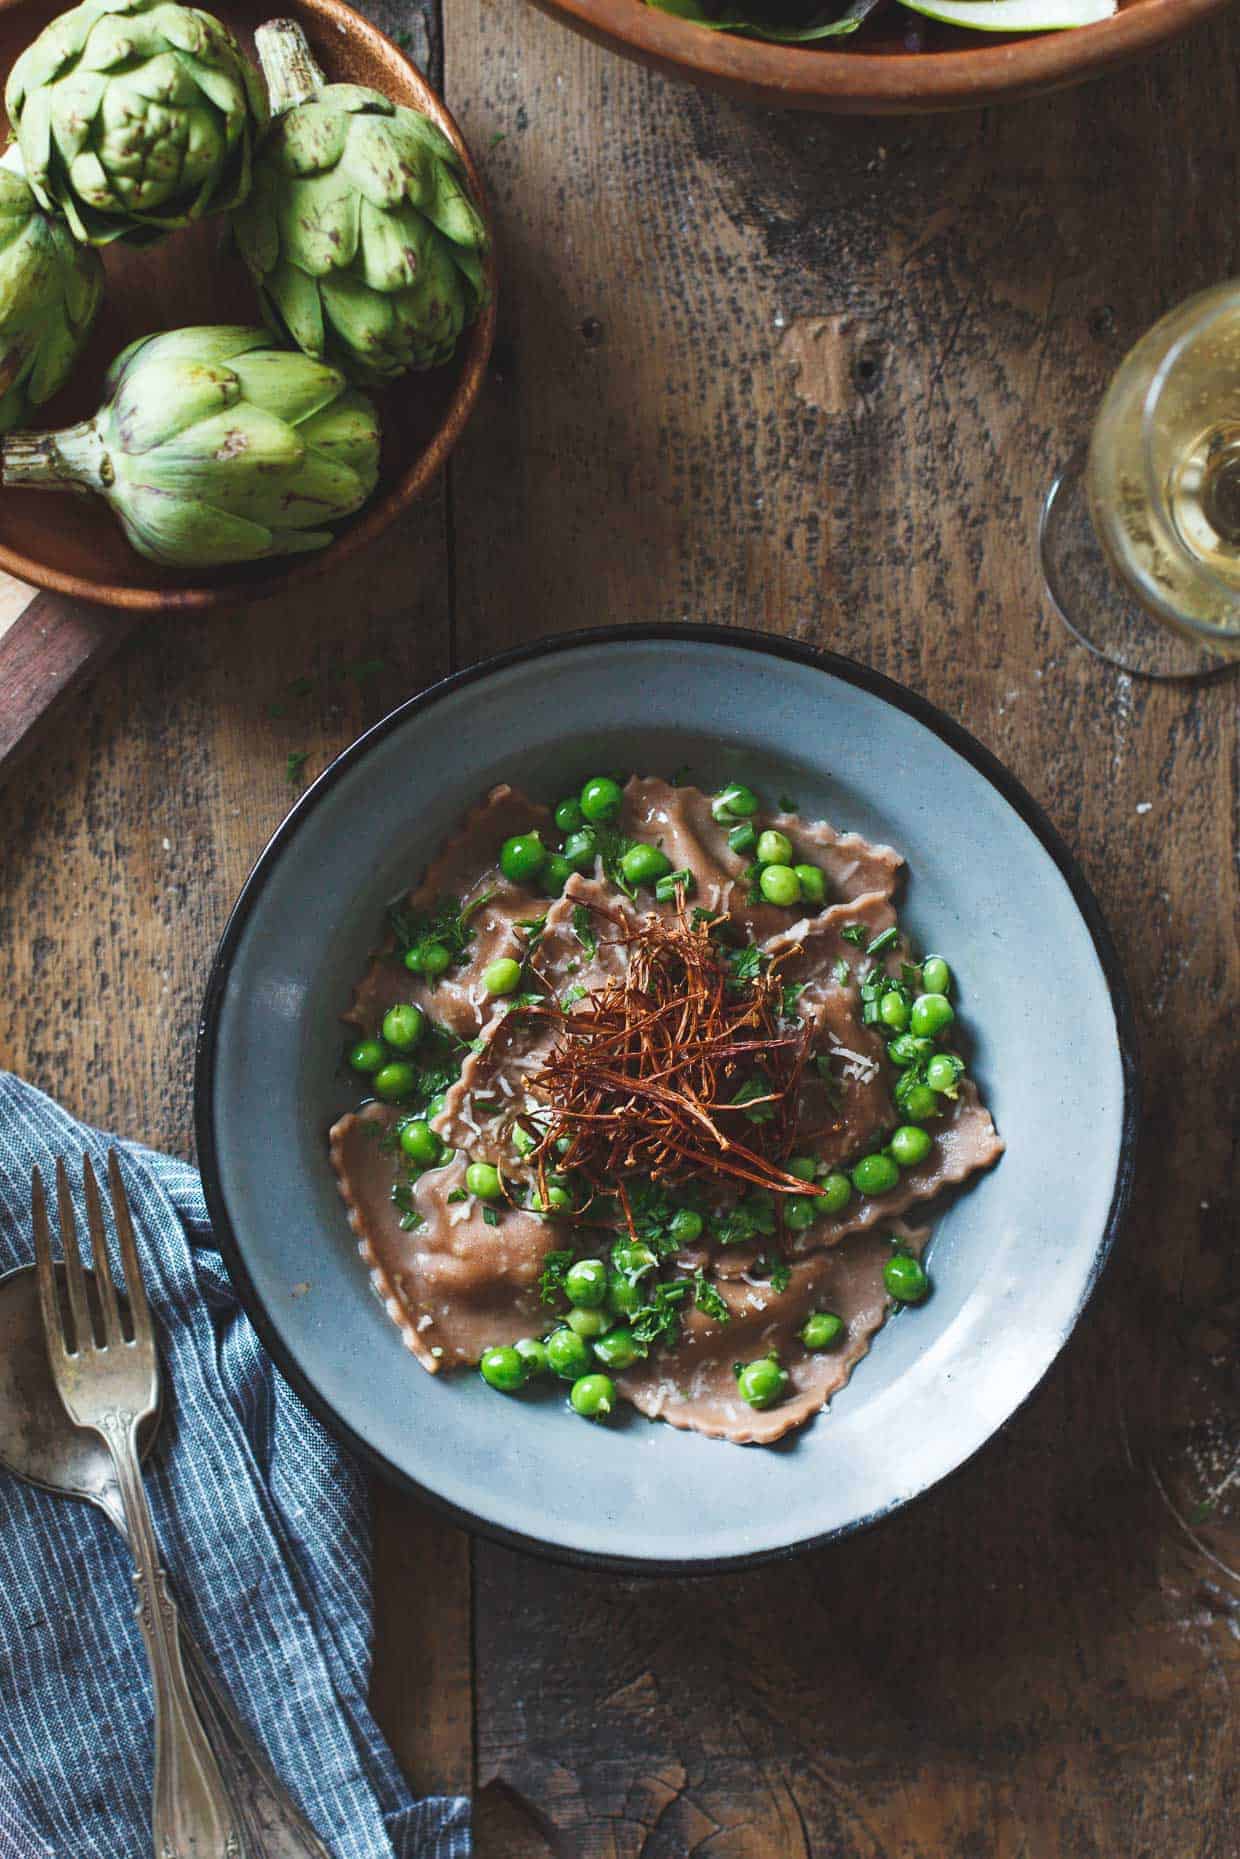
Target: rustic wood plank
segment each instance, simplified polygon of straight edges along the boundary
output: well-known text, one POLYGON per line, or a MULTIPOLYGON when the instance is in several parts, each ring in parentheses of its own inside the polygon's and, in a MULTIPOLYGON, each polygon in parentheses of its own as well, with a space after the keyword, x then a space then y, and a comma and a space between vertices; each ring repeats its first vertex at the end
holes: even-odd
MULTIPOLYGON (((75 1112, 183 1155, 192 1154, 193 1040, 208 963, 233 895, 303 783, 380 714, 445 671, 451 661, 443 487, 367 559, 365 576, 349 568, 300 596, 194 625, 150 626, 85 689, 68 696, 19 774, 0 786, 0 1062, 54 1093, 75 1112), (288 756, 308 758, 290 781, 288 756)), ((404 1499, 379 1500, 380 1637, 375 1682, 375 1709, 415 1784, 446 1789, 468 1786, 472 1766, 469 1649, 469 1546, 466 1538, 404 1499)))
POLYGON ((0 772, 13 765, 30 747, 36 732, 52 710, 120 647, 140 623, 137 617, 45 593, 35 593, 7 575, 0 593, 5 605, 0 611, 0 772))
POLYGON ((1157 690, 1117 676, 1072 645, 1040 600, 1032 554, 1039 498, 1125 346, 1188 291, 1237 270, 1235 217, 1212 204, 1235 189, 1236 23, 1225 21, 1155 63, 1090 89, 978 115, 915 123, 805 122, 732 104, 638 73, 524 9, 460 0, 447 15, 446 65, 468 136, 489 155, 506 265, 495 382, 453 476, 462 657, 580 624, 681 616, 761 625, 856 654, 924 691, 968 723, 1042 798, 1080 855, 1117 932, 1140 1005, 1152 1104, 1136 1214, 1099 1303, 1047 1384, 1001 1440, 945 1489, 865 1538, 760 1574, 698 1584, 592 1578, 480 1545, 476 1560, 479 1780, 498 1775, 548 1816, 573 1859, 791 1859, 837 1851, 864 1859, 1170 1852, 1183 1859, 1235 1849, 1240 1536, 1226 1481, 1240 1463, 1240 1406, 1228 1374, 1240 1326, 1233 1255, 1235 922, 1235 689, 1157 690))

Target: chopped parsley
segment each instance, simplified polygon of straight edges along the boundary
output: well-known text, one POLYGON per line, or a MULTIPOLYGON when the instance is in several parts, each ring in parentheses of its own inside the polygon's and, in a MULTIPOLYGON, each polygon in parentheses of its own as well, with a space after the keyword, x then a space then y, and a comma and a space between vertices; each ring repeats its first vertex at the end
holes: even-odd
POLYGON ((470 919, 488 902, 494 891, 487 890, 462 907, 459 899, 442 894, 431 911, 413 911, 404 903, 390 906, 387 913, 389 924, 401 948, 402 955, 418 944, 433 942, 445 947, 456 962, 461 959, 474 934, 470 919))
POLYGON ((792 983, 783 985, 781 1006, 783 1016, 787 1018, 795 1017, 796 1006, 805 987, 805 983, 792 983))
POLYGON ((414 1202, 412 1183, 404 1177, 399 1177, 394 1181, 391 1191, 391 1201, 400 1214, 399 1226, 402 1231, 414 1231, 425 1225, 425 1219, 414 1202))
POLYGON ((342 668, 339 674, 341 681, 350 681, 362 686, 368 681, 384 672, 387 667, 385 659, 377 657, 353 661, 342 668))
POLYGON ((290 785, 295 785, 300 781, 304 767, 309 758, 309 751, 290 751, 286 757, 285 778, 290 785))
POLYGON ((848 962, 840 956, 834 963, 831 971, 833 979, 838 985, 845 985, 850 981, 851 971, 848 962))
POLYGON ((866 954, 872 956, 880 953, 892 947, 898 941, 899 933, 898 929, 895 925, 891 925, 874 938, 867 946, 866 954))
POLYGON ((863 923, 855 922, 842 927, 840 931, 841 939, 858 946, 866 940, 867 930, 863 923))
POLYGON ((764 963, 771 959, 757 944, 747 944, 730 952, 727 959, 732 972, 727 986, 736 991, 759 977, 764 963))
POLYGON ((785 792, 780 795, 779 800, 779 805, 781 810, 786 813, 795 813, 798 809, 798 802, 785 792))
POLYGON ((574 935, 587 957, 592 958, 596 955, 598 944, 590 910, 583 904, 578 903, 573 908, 571 921, 574 935))
POLYGON ((744 1114, 751 1123, 758 1124, 768 1123, 774 1119, 776 1107, 773 1102, 756 1100, 768 1099, 770 1095, 770 1082, 759 1074, 745 1082, 731 1101, 730 1107, 743 1109, 744 1114))
POLYGON ((448 1193, 446 1197, 447 1203, 462 1203, 466 1201, 470 1198, 468 1192, 463 1188, 456 1188, 448 1193))
POLYGON ((569 988, 561 998, 560 1003, 562 1011, 567 1011, 578 1002, 586 997, 587 991, 585 987, 578 984, 569 988))
POLYGON ((725 1246, 746 1244, 774 1235, 776 1224, 775 1210, 765 1198, 759 1199, 757 1195, 751 1195, 739 1201, 725 1214, 716 1217, 712 1223, 712 1235, 718 1243, 725 1246))
POLYGON ((708 1280, 700 1269, 694 1276, 693 1285, 695 1303, 707 1316, 721 1322, 728 1322, 731 1318, 731 1312, 725 1300, 715 1286, 708 1280))
POLYGON ((591 823, 591 830, 595 836, 595 850, 602 863, 604 874, 615 886, 632 900, 637 893, 624 874, 621 863, 624 856, 634 842, 612 825, 603 823, 591 823))
POLYGON ((659 1281, 651 1287, 652 1294, 647 1302, 631 1314, 630 1321, 630 1333, 636 1342, 647 1345, 660 1344, 670 1347, 678 1340, 680 1321, 680 1306, 690 1289, 690 1281, 685 1279, 670 1281, 659 1281))
POLYGON ((566 1294, 565 1285, 567 1273, 574 1261, 574 1253, 569 1250, 551 1250, 544 1255, 543 1268, 539 1278, 539 1289, 541 1301, 548 1305, 554 1305, 559 1297, 566 1294))
POLYGON ((791 1275, 789 1266, 777 1255, 764 1254, 755 1262, 754 1271, 756 1275, 767 1278, 774 1293, 780 1294, 787 1289, 791 1275))
POLYGON ((499 1223, 499 1213, 493 1206, 484 1206, 482 1210, 482 1217, 484 1224, 490 1227, 496 1227, 499 1223))

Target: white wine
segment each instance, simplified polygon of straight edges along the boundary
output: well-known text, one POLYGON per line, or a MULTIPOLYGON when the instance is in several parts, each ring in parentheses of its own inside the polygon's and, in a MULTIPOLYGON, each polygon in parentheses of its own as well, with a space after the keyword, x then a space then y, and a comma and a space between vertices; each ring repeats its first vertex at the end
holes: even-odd
POLYGON ((1168 485, 1168 504, 1172 522, 1186 548, 1206 566, 1240 592, 1240 422, 1226 421, 1213 424, 1189 444, 1178 466, 1173 468, 1168 485))
POLYGON ((1091 437, 1087 470, 1087 492, 1094 528, 1114 570, 1146 612, 1213 651, 1240 657, 1240 289, 1231 282, 1188 301, 1151 329, 1126 356, 1105 394, 1091 437))

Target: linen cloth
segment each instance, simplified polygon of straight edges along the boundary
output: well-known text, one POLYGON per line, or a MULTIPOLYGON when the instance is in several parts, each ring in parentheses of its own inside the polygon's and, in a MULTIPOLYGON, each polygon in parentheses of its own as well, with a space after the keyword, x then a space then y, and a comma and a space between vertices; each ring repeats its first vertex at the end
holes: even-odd
MULTIPOLYGON (((244 1720, 337 1859, 466 1859, 471 1850, 468 1801, 459 1797, 412 1799, 366 1705, 371 1642, 369 1509, 364 1479, 276 1372, 236 1299, 211 1235, 199 1181, 191 1167, 131 1143, 117 1143, 151 1303, 158 1322, 167 1406, 159 1439, 146 1465, 146 1485, 172 1590, 244 1720)), ((0 1859, 139 1859, 150 1852, 151 1694, 134 1601, 130 1553, 102 1514, 89 1506, 32 1489, 0 1469, 0 1859)), ((33 1261, 29 1182, 36 1163, 50 1187, 56 1154, 64 1155, 74 1181, 79 1237, 86 1236, 80 1157, 89 1152, 101 1182, 111 1139, 78 1123, 39 1091, 0 1071, 0 1272, 33 1261)))

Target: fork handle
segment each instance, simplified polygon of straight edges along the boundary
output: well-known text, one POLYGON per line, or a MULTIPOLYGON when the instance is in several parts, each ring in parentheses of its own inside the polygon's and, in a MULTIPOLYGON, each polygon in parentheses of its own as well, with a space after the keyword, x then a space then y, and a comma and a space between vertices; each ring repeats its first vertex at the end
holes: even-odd
POLYGON ((135 1563, 135 1580, 139 1597, 136 1613, 147 1651, 154 1697, 155 1742, 152 1815, 155 1859, 243 1859, 242 1833, 189 1690, 180 1651, 177 1609, 169 1593, 159 1558, 150 1512, 140 1474, 137 1444, 138 1418, 129 1412, 115 1411, 105 1416, 100 1429, 113 1459, 135 1563))

